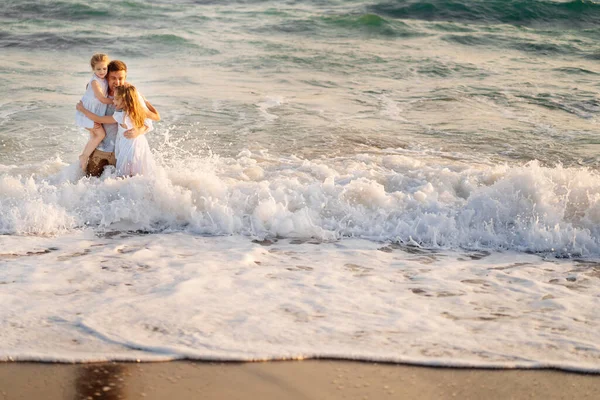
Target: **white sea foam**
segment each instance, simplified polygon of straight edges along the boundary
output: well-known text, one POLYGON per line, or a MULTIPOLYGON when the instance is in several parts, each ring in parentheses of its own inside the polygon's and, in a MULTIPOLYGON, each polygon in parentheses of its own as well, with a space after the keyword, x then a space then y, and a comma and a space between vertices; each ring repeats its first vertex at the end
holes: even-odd
POLYGON ((140 229, 150 231, 180 231, 216 235, 238 234, 258 238, 280 237, 328 240, 350 237, 405 243, 412 241, 431 248, 506 249, 569 256, 597 257, 600 253, 600 177, 596 172, 582 168, 544 167, 535 162, 520 166, 478 165, 398 151, 375 155, 371 154, 325 159, 274 158, 265 153, 253 154, 247 149, 234 158, 216 157, 191 157, 171 163, 155 178, 139 177, 118 180, 109 170, 102 178, 82 178, 74 165, 67 166, 59 160, 52 160, 37 169, 43 173, 34 175, 20 175, 13 170, 0 174, 0 233, 49 235, 86 227, 103 230, 122 229, 140 229))
POLYGON ((292 156, 285 158, 244 150, 235 157, 190 156, 179 159, 157 154, 164 167, 156 177, 116 178, 112 168, 100 178, 83 178, 76 165, 67 165, 58 158, 33 166, 4 167, 0 176, 0 241, 0 337, 0 359, 49 361, 158 360, 180 359, 255 360, 326 357, 455 366, 554 368, 600 372, 599 322, 596 315, 599 244, 600 178, 596 172, 581 168, 544 167, 535 161, 521 166, 479 164, 442 154, 412 150, 390 150, 383 153, 308 160, 292 156), (559 262, 555 256, 573 257, 559 262))
POLYGON ((599 325, 595 305, 600 295, 595 264, 541 259, 537 256, 514 253, 433 251, 353 239, 323 243, 289 239, 256 243, 240 236, 210 237, 181 233, 140 235, 120 234, 97 237, 91 230, 51 238, 6 236, 0 237, 3 249, 0 273, 0 320, 0 359, 80 362, 110 360, 133 360, 152 361, 185 358, 211 360, 258 360, 324 357, 402 362, 431 365, 497 367, 551 367, 600 373, 599 325))

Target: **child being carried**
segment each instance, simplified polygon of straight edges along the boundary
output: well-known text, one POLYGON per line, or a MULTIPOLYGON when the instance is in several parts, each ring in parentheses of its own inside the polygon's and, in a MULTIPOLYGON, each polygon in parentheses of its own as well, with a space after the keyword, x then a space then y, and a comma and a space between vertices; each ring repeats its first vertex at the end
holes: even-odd
MULTIPOLYGON (((107 55, 99 53, 93 55, 90 62, 93 72, 92 78, 88 84, 84 95, 81 101, 86 109, 98 115, 105 115, 106 109, 108 104, 112 104, 112 99, 107 98, 107 93, 108 85, 106 80, 107 70, 109 59, 107 55)), ((81 127, 86 128, 90 133, 90 137, 82 153, 79 157, 81 168, 85 172, 89 157, 106 135, 105 131, 101 124, 96 124, 81 112, 77 110, 76 115, 76 124, 81 127)))

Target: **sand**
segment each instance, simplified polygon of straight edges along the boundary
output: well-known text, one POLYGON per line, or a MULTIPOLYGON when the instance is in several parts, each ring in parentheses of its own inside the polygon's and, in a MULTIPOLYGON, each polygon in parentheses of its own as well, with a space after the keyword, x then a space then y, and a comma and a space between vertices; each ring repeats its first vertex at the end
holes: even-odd
POLYGON ((545 370, 488 370, 418 367, 413 366, 324 360, 251 363, 217 363, 184 361, 161 363, 44 364, 40 363, 0 363, 0 399, 146 399, 362 399, 600 399, 600 376, 545 370))

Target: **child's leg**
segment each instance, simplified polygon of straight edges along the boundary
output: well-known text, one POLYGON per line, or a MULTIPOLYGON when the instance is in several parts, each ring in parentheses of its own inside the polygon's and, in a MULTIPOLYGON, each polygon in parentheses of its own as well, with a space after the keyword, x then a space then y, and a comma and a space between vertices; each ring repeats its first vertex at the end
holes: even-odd
POLYGON ((88 160, 91 154, 105 137, 106 135, 104 128, 101 124, 96 124, 93 129, 88 129, 90 133, 90 138, 87 143, 82 153, 79 157, 81 168, 85 173, 88 160))

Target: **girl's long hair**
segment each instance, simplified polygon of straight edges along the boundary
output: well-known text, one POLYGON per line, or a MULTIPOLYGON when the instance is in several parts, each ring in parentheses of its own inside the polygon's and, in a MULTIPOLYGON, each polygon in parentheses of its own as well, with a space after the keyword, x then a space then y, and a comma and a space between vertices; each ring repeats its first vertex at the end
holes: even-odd
POLYGON ((140 99, 136 88, 132 85, 127 84, 125 85, 117 86, 115 89, 115 97, 123 99, 123 104, 124 110, 127 114, 136 128, 141 128, 144 124, 146 116, 145 110, 139 99, 140 99))

